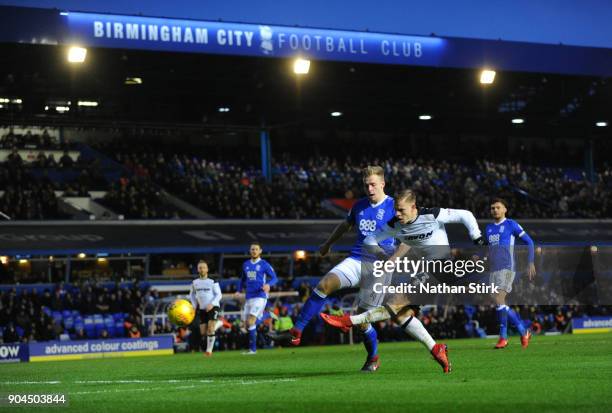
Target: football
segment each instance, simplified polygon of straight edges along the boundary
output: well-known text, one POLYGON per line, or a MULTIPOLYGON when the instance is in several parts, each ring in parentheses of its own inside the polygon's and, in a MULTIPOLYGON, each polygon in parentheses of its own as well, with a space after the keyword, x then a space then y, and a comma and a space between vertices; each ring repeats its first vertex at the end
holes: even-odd
POLYGON ((168 308, 167 314, 170 322, 175 325, 181 327, 189 325, 193 320, 195 316, 195 310, 190 301, 183 299, 177 299, 172 302, 168 308))

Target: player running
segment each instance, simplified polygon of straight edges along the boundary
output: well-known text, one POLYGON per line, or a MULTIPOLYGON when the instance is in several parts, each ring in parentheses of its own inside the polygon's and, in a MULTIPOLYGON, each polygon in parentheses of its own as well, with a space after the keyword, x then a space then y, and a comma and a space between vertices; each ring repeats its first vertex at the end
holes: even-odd
POLYGON ((242 276, 235 294, 236 298, 240 297, 242 289, 246 289, 245 298, 245 303, 242 318, 246 325, 249 336, 249 351, 241 353, 247 355, 252 355, 256 354, 257 336, 257 322, 263 315, 267 302, 270 287, 277 283, 277 276, 271 265, 265 260, 261 258, 262 250, 261 244, 257 242, 253 242, 250 246, 250 254, 251 258, 245 261, 242 268, 242 276))
POLYGON ((523 348, 527 348, 531 337, 531 332, 524 327, 520 318, 515 311, 506 305, 506 297, 512 290, 512 284, 516 274, 514 266, 514 247, 515 239, 519 238, 528 245, 528 267, 527 272, 530 282, 536 277, 534 261, 534 242, 530 237, 516 221, 506 218, 507 204, 502 198, 496 198, 491 201, 490 213, 495 222, 487 225, 485 231, 489 244, 490 282, 499 287, 499 293, 494 295, 500 327, 499 339, 494 348, 499 349, 507 347, 508 343, 507 331, 508 317, 521 336, 521 344, 523 348))
POLYGON ((199 309, 200 323, 200 331, 202 339, 202 347, 204 347, 204 337, 206 337, 206 347, 205 356, 210 357, 214 348, 216 325, 219 314, 219 308, 222 295, 219 283, 212 279, 208 275, 209 269, 206 261, 200 260, 197 266, 199 277, 192 282, 189 298, 194 308, 199 309))
MULTIPOLYGON (((448 223, 462 223, 468 230, 470 236, 474 243, 481 245, 485 243, 477 222, 472 213, 466 210, 431 208, 416 208, 416 194, 411 190, 403 190, 395 198, 395 216, 379 231, 366 237, 364 243, 372 248, 379 257, 384 252, 380 247, 381 242, 390 238, 397 238, 402 243, 388 260, 393 261, 404 256, 408 249, 415 249, 419 256, 431 261, 451 259, 451 252, 446 231, 444 225, 448 223), (409 248, 401 249, 402 245, 409 248)), ((376 322, 392 318, 413 338, 425 345, 446 373, 451 372, 451 364, 448 359, 446 344, 437 344, 417 317, 417 309, 411 305, 407 296, 403 294, 395 294, 386 297, 384 306, 380 306, 358 315, 331 316, 326 314, 321 314, 324 320, 332 326, 345 329, 357 324, 376 322)), ((416 274, 422 279, 427 278, 431 274, 416 274)))
MULTIPOLYGON (((294 345, 299 345, 301 341, 302 331, 313 317, 320 312, 326 301, 327 296, 341 289, 356 287, 360 286, 358 309, 358 313, 381 305, 384 294, 372 294, 372 289, 365 286, 362 279, 362 258, 365 252, 363 248, 363 241, 366 237, 382 228, 386 222, 394 216, 393 199, 385 194, 384 169, 379 166, 368 166, 362 170, 362 174, 365 190, 367 196, 357 201, 351 209, 345 220, 336 227, 326 242, 320 246, 320 252, 323 257, 328 253, 333 244, 354 226, 357 233, 357 240, 352 249, 349 256, 334 267, 321 279, 304 305, 294 326, 289 333, 290 342, 294 345)), ((380 364, 377 348, 377 332, 369 323, 363 323, 360 327, 363 334, 364 345, 367 352, 367 358, 362 370, 372 372, 377 370, 380 364)), ((393 236, 381 241, 381 246, 390 253, 394 250, 394 241, 393 236)), ((288 337, 271 335, 276 340, 288 337)))

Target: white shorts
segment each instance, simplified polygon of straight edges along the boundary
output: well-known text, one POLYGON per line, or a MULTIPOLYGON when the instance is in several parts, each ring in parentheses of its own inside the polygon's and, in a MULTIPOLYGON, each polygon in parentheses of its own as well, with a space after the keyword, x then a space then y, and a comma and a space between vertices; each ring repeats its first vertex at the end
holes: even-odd
POLYGON ((331 269, 328 273, 333 273, 338 275, 340 280, 340 289, 355 287, 359 286, 361 279, 361 261, 351 257, 345 259, 331 269))
POLYGON ((379 283, 386 286, 390 281, 390 275, 388 278, 382 277, 379 278, 372 275, 370 269, 365 268, 360 260, 350 257, 343 260, 328 272, 337 274, 340 280, 340 289, 348 288, 359 287, 358 302, 359 307, 368 310, 382 305, 384 298, 384 294, 374 292, 374 284, 379 283), (367 273, 362 276, 363 271, 367 273))
POLYGON ((247 299, 243 310, 243 320, 245 320, 250 316, 254 316, 258 319, 262 318, 267 303, 267 299, 260 297, 255 298, 247 299))
POLYGON ((512 290, 512 286, 516 273, 508 269, 503 269, 490 273, 490 283, 496 286, 501 290, 505 291, 509 294, 512 290))

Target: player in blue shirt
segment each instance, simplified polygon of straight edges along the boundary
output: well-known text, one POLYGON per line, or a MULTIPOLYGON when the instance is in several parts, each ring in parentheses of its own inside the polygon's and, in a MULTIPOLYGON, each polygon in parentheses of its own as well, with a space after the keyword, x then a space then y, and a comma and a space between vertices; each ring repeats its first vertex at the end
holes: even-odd
POLYGON ((257 324, 257 320, 262 317, 266 306, 270 287, 277 283, 277 277, 275 272, 271 265, 265 260, 261 258, 262 250, 261 244, 257 242, 253 242, 250 246, 250 254, 251 258, 245 261, 242 268, 242 276, 236 294, 237 298, 245 288, 245 303, 242 318, 246 325, 249 335, 249 351, 242 354, 251 355, 256 354, 257 324))
MULTIPOLYGON (((302 331, 313 317, 319 314, 326 301, 327 296, 343 288, 360 287, 358 313, 382 305, 384 294, 373 293, 373 287, 367 283, 381 282, 371 277, 362 277, 362 258, 369 258, 366 254, 363 242, 365 237, 383 228, 387 222, 395 215, 393 199, 385 194, 384 189, 385 185, 383 168, 379 166, 369 166, 362 171, 366 197, 359 200, 355 203, 345 220, 336 227, 326 242, 320 246, 320 255, 325 256, 330 250, 331 246, 352 228, 356 228, 357 240, 350 252, 350 256, 331 269, 320 281, 302 308, 294 327, 290 331, 290 340, 293 345, 299 345, 301 341, 302 331)), ((377 332, 370 324, 364 324, 360 326, 364 339, 364 344, 368 354, 362 371, 376 371, 379 366, 379 358, 377 352, 377 332)), ((394 252, 394 239, 390 238, 382 242, 382 247, 390 254, 394 252)), ((274 339, 279 339, 279 337, 270 336, 274 339)))
POLYGON ((485 232, 489 245, 490 282, 499 288, 499 293, 494 296, 497 307, 497 314, 500 325, 499 341, 494 348, 499 349, 504 348, 508 345, 507 330, 508 317, 520 334, 522 347, 527 348, 531 335, 530 331, 524 328, 519 315, 505 304, 506 295, 512 291, 512 284, 516 275, 514 261, 514 248, 515 240, 519 238, 528 245, 528 268, 527 273, 530 281, 534 280, 536 273, 534 262, 534 242, 516 221, 506 218, 507 204, 502 198, 494 198, 491 203, 490 213, 495 222, 486 226, 485 232))

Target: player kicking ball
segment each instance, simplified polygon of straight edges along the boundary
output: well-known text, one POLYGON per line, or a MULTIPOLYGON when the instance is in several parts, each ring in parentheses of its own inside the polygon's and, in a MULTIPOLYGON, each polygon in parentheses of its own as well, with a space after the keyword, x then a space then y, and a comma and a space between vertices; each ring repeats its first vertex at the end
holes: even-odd
MULTIPOLYGON (((471 239, 478 245, 484 245, 485 241, 482 237, 476 220, 471 212, 466 210, 431 208, 416 208, 416 194, 411 190, 403 190, 395 198, 395 216, 380 230, 365 238, 364 243, 372 248, 377 257, 385 257, 384 251, 380 247, 380 242, 389 238, 396 238, 402 243, 388 260, 393 261, 404 256, 410 248, 418 252, 418 256, 430 260, 447 260, 451 258, 451 252, 446 231, 444 225, 448 223, 462 223, 468 230, 471 239)), ((325 314, 320 314, 328 324, 341 329, 346 329, 358 324, 375 322, 393 318, 406 333, 425 346, 447 374, 451 371, 451 364, 448 359, 447 346, 434 340, 417 317, 417 310, 405 294, 394 294, 386 296, 384 306, 380 306, 357 315, 332 316, 325 314)), ((426 279, 430 274, 416 274, 421 279, 426 279)))
POLYGON ((243 289, 246 289, 245 298, 245 303, 242 316, 243 321, 246 325, 249 337, 249 351, 241 353, 245 355, 255 355, 257 348, 257 322, 263 315, 267 303, 270 287, 277 283, 277 276, 271 265, 265 260, 261 258, 262 250, 261 244, 257 242, 252 242, 249 250, 250 258, 243 263, 242 275, 235 297, 239 298, 243 289))
POLYGON ((208 273, 209 271, 206 261, 200 260, 197 266, 199 277, 192 282, 190 293, 190 300, 194 308, 199 309, 200 325, 200 331, 202 339, 202 347, 206 348, 204 355, 208 357, 212 356, 216 336, 215 335, 216 327, 220 309, 220 302, 222 295, 219 283, 209 277, 208 273), (206 344, 204 342, 206 336, 206 344))
MULTIPOLYGON (((336 227, 325 243, 321 245, 320 252, 323 257, 327 254, 333 244, 352 228, 356 228, 357 240, 350 252, 350 256, 342 261, 330 270, 320 281, 302 308, 294 327, 286 334, 269 334, 273 340, 289 339, 292 345, 297 345, 301 343, 302 332, 312 318, 320 312, 330 294, 342 289, 360 287, 358 313, 379 306, 382 302, 384 295, 372 293, 372 289, 363 284, 368 280, 362 280, 362 258, 367 258, 366 252, 363 247, 363 240, 371 234, 382 228, 386 222, 394 216, 393 199, 385 194, 384 190, 385 184, 383 167, 378 166, 368 166, 362 170, 363 183, 367 197, 358 200, 351 209, 344 221, 336 227)), ((358 323, 363 335, 364 345, 367 352, 366 360, 361 370, 365 372, 372 372, 377 370, 380 365, 377 346, 377 333, 370 323, 358 323)), ((387 239, 381 241, 381 246, 391 253, 394 248, 394 240, 392 236, 387 239)))
POLYGON ((516 274, 514 266, 514 247, 515 239, 518 238, 528 245, 528 267, 527 272, 530 282, 536 277, 534 261, 534 242, 530 237, 516 221, 506 218, 507 210, 507 204, 502 198, 496 198, 491 201, 490 212, 494 222, 487 225, 485 231, 489 244, 490 282, 499 287, 499 292, 493 296, 497 307, 497 315, 500 327, 499 339, 494 349, 502 349, 508 346, 507 328, 509 319, 521 336, 521 344, 523 348, 527 348, 531 337, 531 332, 524 327, 518 314, 512 309, 506 305, 506 297, 512 290, 512 285, 516 274))

